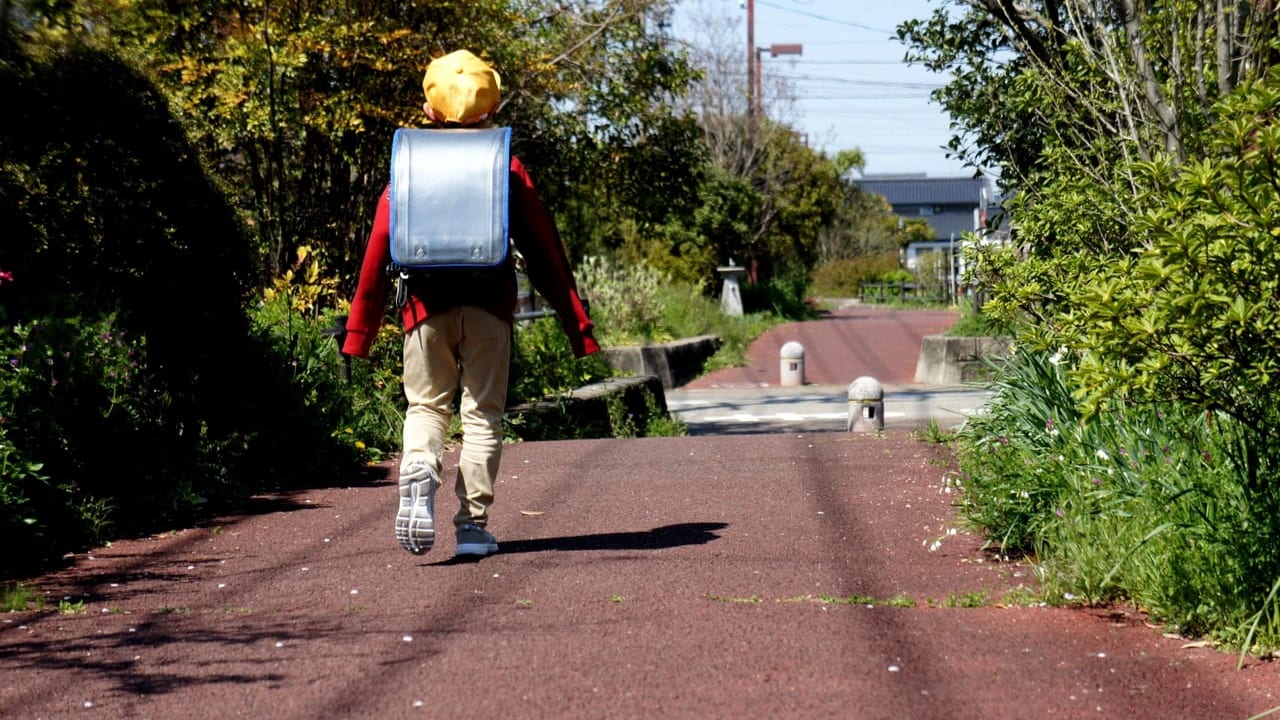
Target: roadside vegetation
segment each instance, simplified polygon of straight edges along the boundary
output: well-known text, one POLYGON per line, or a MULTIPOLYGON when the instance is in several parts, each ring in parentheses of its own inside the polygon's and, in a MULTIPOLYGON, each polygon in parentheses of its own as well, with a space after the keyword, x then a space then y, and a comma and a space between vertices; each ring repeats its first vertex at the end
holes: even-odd
POLYGON ((1203 635, 1241 652, 1267 655, 1280 646, 1280 416, 1280 164, 1280 18, 1262 4, 1043 2, 992 3, 966 0, 898 29, 914 60, 952 78, 935 96, 957 123, 953 151, 979 167, 998 168, 1013 242, 983 247, 970 258, 975 283, 989 291, 981 314, 1017 330, 1017 350, 984 414, 966 425, 957 437, 965 516, 1005 554, 1029 557, 1040 571, 1046 590, 1058 601, 1131 603, 1175 630, 1203 635))

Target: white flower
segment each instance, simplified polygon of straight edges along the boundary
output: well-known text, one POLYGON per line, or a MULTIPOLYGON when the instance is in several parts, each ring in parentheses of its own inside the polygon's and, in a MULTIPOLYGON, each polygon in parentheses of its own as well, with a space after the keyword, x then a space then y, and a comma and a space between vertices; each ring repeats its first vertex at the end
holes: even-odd
POLYGON ((1049 359, 1050 363, 1055 366, 1059 365, 1069 351, 1066 346, 1061 346, 1049 359))
POLYGON ((1104 449, 1099 449, 1096 454, 1099 459, 1103 461, 1107 461, 1110 459, 1108 454, 1104 449))

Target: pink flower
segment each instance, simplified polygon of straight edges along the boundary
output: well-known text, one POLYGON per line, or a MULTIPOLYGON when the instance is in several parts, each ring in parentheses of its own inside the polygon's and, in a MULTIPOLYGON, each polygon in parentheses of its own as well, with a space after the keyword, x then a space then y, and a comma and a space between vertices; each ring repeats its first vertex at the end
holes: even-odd
POLYGON ((0 281, 13 281, 13 276, 12 272, 0 270, 0 281))

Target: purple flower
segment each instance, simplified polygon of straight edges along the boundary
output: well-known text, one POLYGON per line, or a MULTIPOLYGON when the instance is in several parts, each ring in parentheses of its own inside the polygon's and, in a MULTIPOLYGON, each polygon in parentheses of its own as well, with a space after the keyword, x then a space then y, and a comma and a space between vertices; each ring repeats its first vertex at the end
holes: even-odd
POLYGON ((1092 477, 1091 480, 1092 483, 1097 486, 1101 486, 1103 484, 1103 480, 1098 477, 1092 477))

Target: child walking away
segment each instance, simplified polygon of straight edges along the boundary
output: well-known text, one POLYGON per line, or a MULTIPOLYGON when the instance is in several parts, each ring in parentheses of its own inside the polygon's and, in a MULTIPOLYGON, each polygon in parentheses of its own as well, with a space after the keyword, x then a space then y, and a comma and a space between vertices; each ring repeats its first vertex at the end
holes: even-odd
POLYGON ((517 286, 513 260, 505 251, 510 240, 524 258, 531 283, 556 312, 577 358, 600 350, 555 225, 520 160, 508 154, 505 129, 491 127, 500 96, 500 75, 473 53, 461 50, 431 60, 422 79, 426 100, 423 107, 430 130, 399 130, 393 145, 392 180, 379 199, 347 325, 343 354, 367 358, 394 285, 404 330, 403 383, 408 405, 404 421, 394 534, 399 543, 414 555, 430 551, 435 539, 434 501, 442 470, 444 443, 456 394, 461 391, 459 410, 463 437, 454 486, 460 505, 453 519, 459 556, 483 557, 497 552, 499 544, 487 528, 500 459, 517 286))

